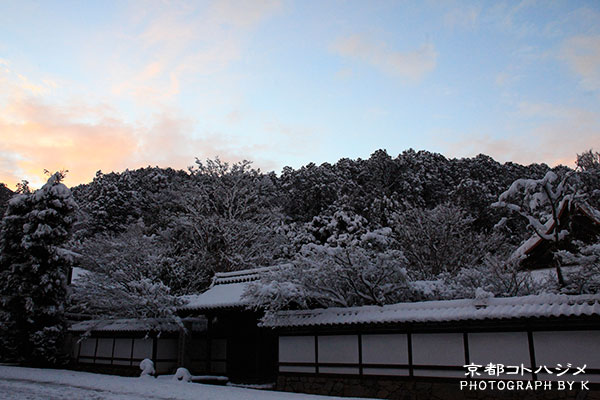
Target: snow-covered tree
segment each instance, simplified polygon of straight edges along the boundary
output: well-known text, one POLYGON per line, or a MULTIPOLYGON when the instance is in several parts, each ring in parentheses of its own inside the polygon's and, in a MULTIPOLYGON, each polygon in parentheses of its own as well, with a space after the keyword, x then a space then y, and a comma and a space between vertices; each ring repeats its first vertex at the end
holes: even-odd
POLYGON ((305 224, 305 228, 311 236, 311 243, 326 245, 329 247, 346 247, 354 245, 360 240, 361 236, 367 232, 368 226, 368 221, 360 215, 352 211, 342 208, 336 210, 335 206, 326 212, 314 217, 309 223, 305 224))
POLYGON ((100 171, 98 171, 93 181, 88 187, 81 203, 82 208, 85 208, 89 215, 89 233, 92 234, 102 232, 108 232, 112 234, 116 234, 124 231, 128 225, 136 221, 141 215, 139 208, 139 194, 135 189, 132 184, 129 171, 119 174, 112 173, 108 174, 104 174, 100 171))
POLYGON ((590 149, 590 150, 577 155, 576 165, 580 170, 585 171, 596 170, 600 169, 600 152, 595 152, 590 149))
MULTIPOLYGON (((552 242, 556 245, 569 234, 569 227, 562 223, 559 213, 565 208, 569 209, 577 194, 576 187, 570 181, 572 174, 567 172, 561 179, 552 171, 548 171, 543 179, 519 179, 513 182, 509 189, 500 195, 497 202, 492 205, 496 207, 504 207, 511 211, 519 214, 528 221, 528 225, 541 239, 552 242)), ((559 258, 555 256, 554 262, 559 285, 563 287, 565 283, 559 258)))
POLYGON ((415 294, 407 280, 405 265, 406 261, 401 252, 388 248, 391 232, 389 228, 360 234, 360 240, 349 240, 345 246, 325 244, 306 244, 292 262, 275 268, 262 276, 261 280, 251 285, 245 294, 253 306, 267 309, 267 319, 276 311, 288 308, 308 308, 337 306, 344 307, 363 305, 382 305, 410 299, 415 294))
POLYGON ((5 320, 2 325, 3 351, 9 353, 1 355, 32 364, 58 363, 61 359, 62 342, 66 327, 64 315, 67 273, 72 261, 70 252, 63 247, 69 237, 76 205, 72 198, 70 190, 60 181, 65 177, 63 171, 51 175, 44 187, 34 192, 16 195, 9 201, 7 210, 2 222, 0 237, 0 298, 5 320))
POLYGON ((12 197, 14 194, 4 183, 0 183, 0 218, 2 218, 7 207, 8 202, 12 197))
POLYGON ((578 250, 576 254, 567 250, 562 250, 558 251, 558 256, 563 264, 571 265, 570 269, 565 269, 565 275, 566 287, 562 288, 563 292, 571 294, 593 294, 600 293, 600 243, 586 244, 579 242, 575 246, 578 250))
POLYGON ((342 184, 342 180, 335 167, 326 163, 317 166, 313 162, 296 170, 285 166, 279 179, 285 199, 283 208, 285 213, 293 219, 297 221, 307 222, 320 213, 336 201, 339 195, 342 184))
POLYGON ((412 279, 435 279, 440 273, 457 271, 462 268, 475 266, 482 261, 485 255, 490 249, 489 237, 475 232, 472 227, 473 219, 466 211, 453 205, 443 204, 431 209, 425 209, 409 207, 404 211, 394 213, 393 237, 408 260, 407 266, 408 272, 412 279))
POLYGON ((191 250, 197 254, 202 264, 210 273, 228 271, 272 264, 279 257, 281 244, 285 238, 280 234, 278 229, 282 221, 282 216, 278 207, 274 176, 262 174, 259 170, 253 169, 248 161, 232 164, 217 159, 204 162, 197 160, 195 168, 191 168, 192 180, 185 194, 185 214, 179 217, 176 224, 187 228, 192 237, 191 250))
POLYGON ((577 155, 576 166, 577 164, 577 176, 583 188, 585 201, 597 209, 600 209, 600 153, 591 150, 577 155))
MULTIPOLYGON (((170 287, 166 283, 177 284, 176 280, 201 281, 204 277, 195 277, 191 271, 185 276, 173 275, 173 259, 167 257, 166 239, 157 235, 145 235, 143 226, 135 224, 116 237, 105 234, 97 235, 86 240, 78 246, 78 262, 87 272, 73 285, 70 312, 96 315, 100 317, 164 317, 173 315, 176 299, 171 293, 170 287)), ((200 269, 196 274, 202 274, 200 269)))
POLYGON ((440 278, 441 286, 438 294, 440 298, 476 298, 479 292, 484 292, 499 297, 510 297, 537 294, 544 290, 544 284, 534 280, 529 271, 522 271, 518 268, 518 264, 515 260, 507 262, 501 257, 490 256, 476 266, 462 268, 454 273, 443 274, 440 278))

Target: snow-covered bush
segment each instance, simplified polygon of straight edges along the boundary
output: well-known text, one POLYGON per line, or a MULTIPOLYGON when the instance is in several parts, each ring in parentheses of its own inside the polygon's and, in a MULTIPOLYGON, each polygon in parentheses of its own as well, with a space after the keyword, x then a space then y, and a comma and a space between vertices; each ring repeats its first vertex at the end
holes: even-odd
POLYGON ((533 280, 530 271, 523 271, 518 268, 518 260, 513 260, 506 263, 502 258, 494 257, 488 257, 481 265, 467 268, 463 268, 452 274, 448 273, 444 274, 442 278, 444 282, 443 288, 436 293, 440 298, 448 299, 457 298, 475 298, 478 292, 484 291, 492 294, 497 297, 502 297, 523 296, 533 294, 537 294, 546 289, 543 283, 538 283, 533 280))
POLYGON ((574 242, 579 251, 575 254, 565 250, 557 252, 563 265, 570 265, 570 268, 564 268, 565 280, 565 286, 561 291, 569 294, 591 294, 600 293, 600 243, 585 245, 580 242, 574 242))
POLYGON ((141 371, 140 377, 151 377, 155 375, 155 370, 153 361, 147 358, 143 360, 140 363, 139 367, 141 371))
POLYGON ((188 369, 181 367, 179 368, 178 368, 174 376, 173 375, 173 380, 177 381, 186 382, 191 382, 192 380, 192 376, 188 369))

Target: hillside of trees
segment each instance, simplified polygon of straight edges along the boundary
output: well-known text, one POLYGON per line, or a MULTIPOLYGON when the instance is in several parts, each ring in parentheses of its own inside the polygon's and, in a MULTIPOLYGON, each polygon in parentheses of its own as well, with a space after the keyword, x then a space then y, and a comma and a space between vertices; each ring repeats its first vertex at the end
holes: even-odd
MULTIPOLYGON (((298 169, 285 167, 280 175, 255 170, 249 161, 231 164, 218 160, 199 160, 187 171, 151 167, 106 174, 99 171, 92 182, 71 189, 77 207, 68 249, 74 256, 74 263, 88 271, 72 289, 68 310, 73 313, 106 316, 170 316, 180 295, 201 292, 207 288, 214 273, 265 266, 282 265, 253 288, 249 295, 256 304, 278 309, 287 307, 346 306, 465 296, 529 294, 549 289, 519 272, 515 263, 507 262, 511 253, 533 233, 530 221, 506 208, 491 205, 518 179, 543 180, 551 170, 558 180, 577 174, 572 194, 599 208, 599 155, 590 151, 579 156, 577 172, 561 166, 552 169, 542 163, 525 166, 512 163, 500 164, 484 154, 473 158, 448 159, 437 153, 408 150, 394 158, 379 149, 367 159, 342 159, 334 164, 309 164, 298 169)), ((586 247, 590 255, 585 262, 597 266, 600 250, 586 247)), ((573 291, 574 278, 550 290, 573 291)), ((597 290, 592 281, 578 292, 597 290)), ((547 212, 537 215, 543 224, 550 216, 547 212)))

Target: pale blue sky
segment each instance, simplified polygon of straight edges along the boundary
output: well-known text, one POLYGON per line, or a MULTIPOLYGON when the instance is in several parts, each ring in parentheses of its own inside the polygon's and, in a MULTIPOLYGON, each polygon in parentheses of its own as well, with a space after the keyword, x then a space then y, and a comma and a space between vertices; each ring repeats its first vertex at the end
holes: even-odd
POLYGON ((0 175, 0 180, 12 185, 22 178, 39 184, 43 169, 69 169, 69 184, 88 182, 98 168, 107 171, 150 165, 184 168, 198 158, 219 156, 227 160, 251 159, 260 168, 279 172, 284 165, 298 167, 309 162, 334 162, 343 157, 366 157, 381 147, 394 156, 408 148, 432 150, 454 158, 486 153, 500 161, 571 163, 576 153, 592 148, 600 151, 600 3, 596 1, 509 1, 505 2, 401 1, 220 1, 214 2, 148 1, 0 1, 0 175))

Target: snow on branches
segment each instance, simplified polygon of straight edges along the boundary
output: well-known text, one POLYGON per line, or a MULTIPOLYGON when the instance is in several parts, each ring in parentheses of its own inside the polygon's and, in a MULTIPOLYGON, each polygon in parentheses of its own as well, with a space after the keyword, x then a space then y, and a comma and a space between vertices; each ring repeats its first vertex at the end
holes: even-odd
MULTIPOLYGON (((573 172, 568 172, 560 179, 554 171, 548 171, 542 179, 519 179, 513 182, 509 189, 500 195, 498 201, 491 206, 498 207, 504 207, 519 214, 528 221, 528 226, 542 239, 554 243, 555 246, 570 234, 570 228, 561 218, 563 213, 572 209, 573 202, 583 196, 578 190, 576 181, 573 172)), ((555 268, 559 285, 563 287, 565 283, 561 268, 561 259, 555 254, 553 263, 555 268)))
POLYGON ((568 183, 572 174, 566 174, 560 181, 554 171, 548 171, 543 179, 519 179, 513 182, 509 189, 500 195, 498 201, 491 206, 505 207, 527 219, 529 225, 539 237, 545 240, 558 242, 568 234, 568 230, 561 226, 559 214, 565 207, 569 208, 576 194, 575 186, 568 183))
MULTIPOLYGON (((0 347, 12 354, 15 360, 38 364, 57 363, 61 360, 62 341, 65 333, 65 322, 64 309, 67 292, 66 285, 68 270, 72 261, 71 253, 63 247, 70 236, 74 213, 76 206, 69 189, 61 182, 64 177, 64 172, 58 172, 50 176, 46 184, 34 193, 26 192, 16 195, 9 201, 7 210, 2 222, 0 237, 0 297, 4 321, 0 325, 2 342, 0 347)), ((11 357, 4 353, 2 357, 11 357)))
POLYGON ((278 267, 265 274, 258 282, 251 284, 245 295, 254 307, 266 309, 268 318, 273 312, 288 308, 308 308, 338 306, 345 307, 361 305, 382 305, 401 301, 411 297, 411 288, 407 280, 406 260, 401 251, 395 250, 388 247, 391 231, 388 227, 365 233, 357 237, 350 234, 332 236, 346 239, 343 247, 338 241, 322 244, 310 243, 303 245, 293 262, 278 267))

